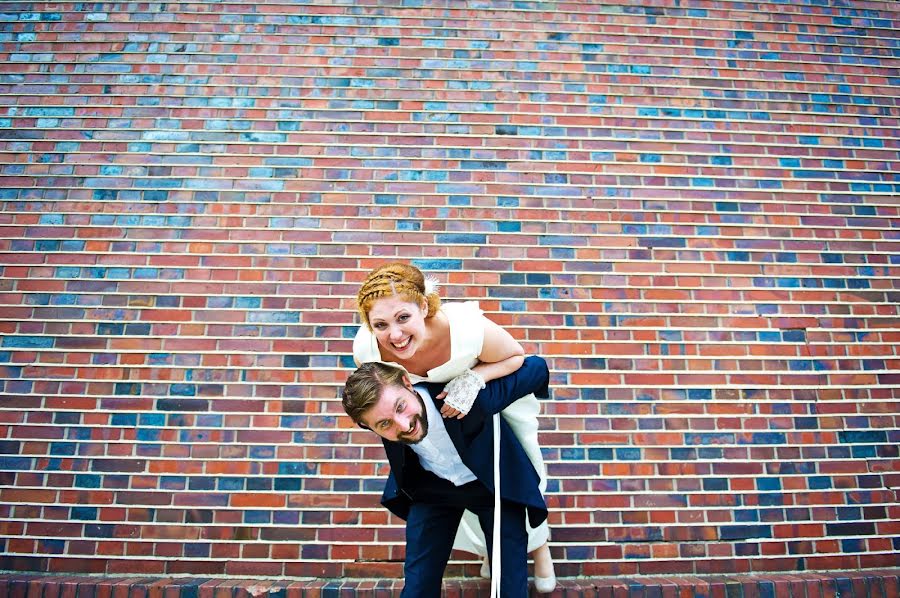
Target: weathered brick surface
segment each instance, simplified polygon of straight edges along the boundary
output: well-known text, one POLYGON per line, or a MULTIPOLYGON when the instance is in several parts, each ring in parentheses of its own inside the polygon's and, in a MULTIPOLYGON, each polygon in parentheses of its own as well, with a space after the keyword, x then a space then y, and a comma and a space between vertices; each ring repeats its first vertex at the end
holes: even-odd
MULTIPOLYGON (((76 595, 80 598, 102 598, 121 596, 125 598, 144 598, 154 596, 169 598, 225 597, 232 598, 321 598, 328 596, 363 596, 388 597, 397 595, 402 587, 402 582, 391 580, 306 581, 205 578, 64 577, 27 575, 0 575, 0 590, 7 596, 40 596, 52 598, 76 595)), ((552 596, 570 598, 623 597, 634 598, 661 598, 687 596, 735 596, 750 598, 793 596, 845 596, 883 598, 896 595, 898 569, 783 575, 645 577, 641 576, 616 578, 572 579, 562 580, 552 596)), ((487 581, 454 579, 445 581, 443 595, 449 598, 483 598, 490 595, 487 581)), ((550 596, 532 591, 531 596, 550 596)))
MULTIPOLYGON (((259 578, 264 596, 389 595, 402 575, 403 526, 377 505, 386 467, 374 437, 344 421, 336 396, 350 368, 355 288, 369 269, 389 259, 410 260, 439 277, 446 299, 478 299, 488 315, 552 365, 553 400, 543 406, 541 441, 550 474, 551 544, 566 596, 675 595, 897 595, 897 575, 858 573, 825 577, 808 571, 896 568, 899 545, 900 243, 898 8, 891 2, 404 2, 269 2, 3 2, 0 16, 0 570, 67 575, 103 574, 117 579, 11 576, 1 580, 9 594, 121 596, 233 596, 248 591, 241 579, 259 578)), ((477 562, 456 553, 447 595, 478 596, 477 562)))

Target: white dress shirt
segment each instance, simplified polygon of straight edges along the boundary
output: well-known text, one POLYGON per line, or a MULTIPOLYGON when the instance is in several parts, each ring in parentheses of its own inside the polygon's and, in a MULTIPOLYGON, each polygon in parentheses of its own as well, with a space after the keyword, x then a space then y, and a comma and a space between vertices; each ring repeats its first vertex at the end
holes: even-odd
POLYGON ((428 423, 428 431, 426 435, 420 442, 409 446, 419 457, 421 465, 427 470, 457 486, 461 486, 477 479, 473 472, 463 463, 456 448, 453 444, 444 424, 443 418, 429 394, 423 387, 414 387, 425 405, 428 423))

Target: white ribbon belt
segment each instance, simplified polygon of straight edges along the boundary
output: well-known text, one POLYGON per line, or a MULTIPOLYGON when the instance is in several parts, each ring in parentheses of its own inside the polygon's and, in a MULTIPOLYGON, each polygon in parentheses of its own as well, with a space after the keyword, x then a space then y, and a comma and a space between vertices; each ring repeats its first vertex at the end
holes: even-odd
POLYGON ((493 431, 494 435, 493 460, 494 500, 493 540, 491 562, 491 587, 490 598, 498 598, 500 594, 501 562, 501 502, 500 479, 500 413, 493 414, 493 431))

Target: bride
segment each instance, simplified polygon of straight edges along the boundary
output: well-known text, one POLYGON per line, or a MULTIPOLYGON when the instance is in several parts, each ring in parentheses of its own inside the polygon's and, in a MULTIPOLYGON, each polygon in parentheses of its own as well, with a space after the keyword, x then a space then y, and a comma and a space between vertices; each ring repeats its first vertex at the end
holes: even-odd
MULTIPOLYGON (((363 322, 354 339, 353 350, 356 364, 374 361, 397 364, 406 369, 413 383, 426 382, 447 383, 444 392, 434 398, 446 401, 441 413, 445 417, 464 417, 483 383, 516 371, 524 362, 524 350, 508 332, 485 317, 475 301, 442 304, 434 283, 426 279, 419 269, 409 264, 390 263, 373 270, 360 287, 357 297, 358 309, 363 322)), ((540 477, 540 491, 546 492, 547 476, 537 439, 539 404, 534 395, 525 395, 501 412, 513 429, 540 477)), ((546 521, 535 528, 528 528, 528 550, 534 561, 536 589, 544 594, 555 589, 556 579, 548 544, 549 530, 546 521)), ((485 540, 476 516, 467 510, 458 528, 454 548, 485 557, 487 553, 485 540)), ((491 576, 485 559, 481 573, 485 577, 491 576)))

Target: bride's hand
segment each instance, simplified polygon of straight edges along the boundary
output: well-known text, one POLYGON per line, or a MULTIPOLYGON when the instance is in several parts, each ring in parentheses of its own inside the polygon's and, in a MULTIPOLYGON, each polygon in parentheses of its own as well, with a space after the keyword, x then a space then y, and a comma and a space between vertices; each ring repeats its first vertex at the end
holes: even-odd
POLYGON ((447 383, 443 393, 437 396, 445 395, 444 403, 441 412, 444 417, 455 417, 459 420, 468 413, 479 391, 486 386, 483 377, 473 370, 469 369, 447 383))
POLYGON ((462 419, 466 414, 459 411, 459 410, 452 407, 450 405, 444 404, 440 410, 441 414, 444 418, 455 418, 462 419))

